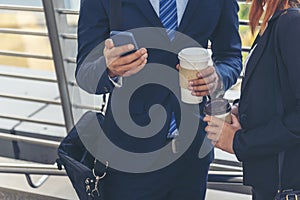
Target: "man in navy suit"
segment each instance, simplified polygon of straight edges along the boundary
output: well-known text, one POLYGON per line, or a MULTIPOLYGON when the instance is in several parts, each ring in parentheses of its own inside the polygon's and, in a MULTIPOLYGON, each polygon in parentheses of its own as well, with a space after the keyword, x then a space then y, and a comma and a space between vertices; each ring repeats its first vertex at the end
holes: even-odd
MULTIPOLYGON (((122 0, 122 13, 120 30, 125 31, 139 28, 156 27, 161 29, 148 29, 147 36, 135 34, 136 41, 140 47, 151 47, 138 49, 135 53, 125 56, 120 55, 133 49, 132 45, 115 47, 110 37, 110 11, 109 0, 82 0, 81 5, 78 29, 78 51, 76 77, 79 86, 90 93, 97 94, 110 93, 114 90, 124 90, 123 84, 132 77, 139 76, 142 70, 147 68, 147 63, 158 63, 169 67, 175 71, 178 63, 177 53, 184 48, 197 45, 208 49, 208 41, 211 41, 212 57, 215 67, 210 67, 198 74, 198 78, 190 81, 189 89, 194 96, 210 96, 212 91, 224 91, 230 88, 236 81, 242 68, 241 59, 241 43, 238 31, 238 6, 236 0, 122 0), (105 41, 103 48, 99 48, 94 56, 88 55, 98 46, 105 41), (154 48, 155 45, 168 48, 154 48)), ((213 150, 201 159, 197 156, 206 134, 204 133, 205 123, 201 120, 203 115, 203 107, 207 99, 205 97, 198 107, 200 120, 195 139, 182 156, 171 164, 163 168, 143 173, 133 173, 110 169, 106 178, 103 193, 105 199, 114 200, 124 199, 135 200, 139 199, 148 200, 204 199, 205 195, 208 169, 213 159, 213 150)), ((170 90, 157 84, 146 84, 135 91, 130 100, 129 107, 130 116, 135 123, 140 126, 145 126, 150 123, 149 110, 154 104, 159 104, 164 107, 167 115, 165 124, 156 135, 146 138, 139 138, 130 136, 119 127, 113 116, 113 110, 110 97, 106 113, 104 129, 108 138, 119 147, 130 152, 141 153, 156 151, 173 141, 175 136, 170 135, 170 125, 175 120, 177 129, 179 128, 181 116, 178 100, 170 90)), ((174 80, 174 84, 179 86, 178 80, 174 80)), ((183 138, 185 133, 178 133, 183 138)))

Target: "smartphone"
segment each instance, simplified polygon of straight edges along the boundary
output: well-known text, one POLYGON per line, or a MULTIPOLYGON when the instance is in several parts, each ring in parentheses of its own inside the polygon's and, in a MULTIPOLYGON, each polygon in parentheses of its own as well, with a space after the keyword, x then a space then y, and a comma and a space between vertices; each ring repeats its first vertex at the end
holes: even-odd
POLYGON ((110 37, 113 41, 115 47, 131 44, 134 45, 134 49, 121 55, 121 56, 125 56, 135 52, 138 50, 138 46, 133 34, 131 32, 123 31, 111 31, 110 33, 110 37))

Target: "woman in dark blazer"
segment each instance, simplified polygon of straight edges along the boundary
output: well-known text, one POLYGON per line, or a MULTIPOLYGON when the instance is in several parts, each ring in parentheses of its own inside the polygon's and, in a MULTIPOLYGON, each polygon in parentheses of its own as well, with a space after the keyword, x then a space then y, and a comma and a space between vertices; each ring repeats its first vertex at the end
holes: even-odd
MULTIPOLYGON (((228 124, 214 117, 206 116, 205 121, 209 124, 206 128, 208 136, 217 147, 225 151, 236 154, 237 158, 243 163, 244 175, 244 184, 249 185, 253 187, 253 199, 258 200, 273 200, 278 190, 278 189, 285 190, 289 189, 300 190, 300 9, 298 9, 300 0, 253 0, 250 15, 250 23, 253 33, 261 16, 265 14, 260 33, 256 40, 246 66, 245 76, 242 85, 241 98, 239 102, 239 112, 238 117, 232 116, 232 124, 228 124), (282 159, 282 170, 278 170, 282 159)), ((295 196, 289 199, 297 199, 295 196)))

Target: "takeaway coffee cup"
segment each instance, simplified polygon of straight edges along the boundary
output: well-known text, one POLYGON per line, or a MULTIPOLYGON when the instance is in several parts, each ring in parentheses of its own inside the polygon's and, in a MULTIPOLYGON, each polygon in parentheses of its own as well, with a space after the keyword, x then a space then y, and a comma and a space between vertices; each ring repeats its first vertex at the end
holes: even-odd
POLYGON ((181 90, 181 99, 184 103, 193 104, 197 104, 202 102, 202 97, 197 97, 192 95, 190 90, 188 90, 188 80, 192 80, 197 78, 197 73, 202 70, 208 67, 208 63, 210 59, 210 55, 207 50, 207 49, 195 47, 191 47, 193 48, 187 48, 182 50, 178 55, 179 60, 180 62, 180 66, 181 66, 179 70, 180 78, 179 78, 181 90))
POLYGON ((208 101, 204 108, 204 114, 211 116, 215 116, 216 117, 224 120, 225 122, 229 123, 233 122, 231 120, 231 107, 228 101, 228 100, 222 98, 218 98, 216 99, 215 99, 208 101))

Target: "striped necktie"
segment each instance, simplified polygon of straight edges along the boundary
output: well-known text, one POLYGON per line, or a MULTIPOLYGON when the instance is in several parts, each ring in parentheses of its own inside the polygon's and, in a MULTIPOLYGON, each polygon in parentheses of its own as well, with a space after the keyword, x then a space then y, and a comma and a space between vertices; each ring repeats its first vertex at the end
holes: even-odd
POLYGON ((178 25, 177 8, 176 4, 176 0, 160 0, 160 11, 159 9, 160 15, 160 19, 163 25, 166 29, 166 31, 170 40, 172 41, 175 37, 176 31, 178 25))
MULTIPOLYGON (((160 11, 159 9, 160 14, 160 18, 161 22, 166 29, 166 31, 170 40, 172 41, 175 37, 175 35, 178 24, 177 9, 176 0, 160 0, 160 11)), ((174 138, 177 136, 178 136, 178 130, 176 126, 176 123, 174 114, 172 111, 171 121, 169 131, 167 138, 173 139, 174 138)))
POLYGON ((176 126, 176 122, 174 114, 174 112, 172 112, 171 122, 170 125, 169 132, 167 138, 172 139, 178 136, 179 134, 178 130, 176 126))

